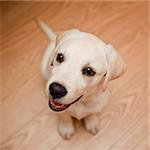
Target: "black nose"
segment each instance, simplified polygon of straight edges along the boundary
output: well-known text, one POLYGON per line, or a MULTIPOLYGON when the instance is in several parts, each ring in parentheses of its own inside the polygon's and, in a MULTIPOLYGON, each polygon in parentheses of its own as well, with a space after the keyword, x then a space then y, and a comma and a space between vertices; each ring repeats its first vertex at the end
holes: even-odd
POLYGON ((67 94, 67 90, 65 89, 66 88, 61 85, 61 84, 54 82, 51 84, 50 84, 49 88, 50 94, 51 94, 53 98, 60 98, 66 95, 67 94))

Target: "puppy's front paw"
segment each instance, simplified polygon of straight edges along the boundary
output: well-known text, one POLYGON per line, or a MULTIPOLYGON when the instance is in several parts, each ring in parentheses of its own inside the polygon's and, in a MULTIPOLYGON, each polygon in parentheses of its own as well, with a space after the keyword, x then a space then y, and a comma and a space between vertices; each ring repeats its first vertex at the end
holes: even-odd
POLYGON ((97 115, 92 115, 88 116, 83 119, 84 123, 85 129, 92 134, 96 134, 97 133, 99 129, 98 128, 98 119, 97 115))
POLYGON ((72 121, 60 121, 58 125, 58 131, 61 136, 65 139, 67 140, 70 139, 73 134, 74 134, 75 130, 74 126, 72 121))

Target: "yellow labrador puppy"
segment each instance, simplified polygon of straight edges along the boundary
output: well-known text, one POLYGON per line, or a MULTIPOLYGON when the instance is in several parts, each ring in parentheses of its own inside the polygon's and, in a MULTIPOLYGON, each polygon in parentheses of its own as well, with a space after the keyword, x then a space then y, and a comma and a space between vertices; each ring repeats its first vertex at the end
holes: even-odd
POLYGON ((122 58, 118 53, 113 47, 112 45, 105 43, 97 37, 89 33, 82 32, 77 29, 74 29, 63 32, 61 35, 57 35, 45 24, 41 21, 38 21, 38 23, 50 41, 50 43, 47 48, 44 54, 41 65, 41 69, 42 77, 47 81, 46 88, 46 93, 49 98, 49 105, 50 109, 56 112, 58 119, 58 131, 64 139, 69 139, 73 134, 75 130, 73 122, 72 117, 79 119, 83 119, 86 130, 93 134, 96 134, 98 130, 98 119, 97 115, 108 102, 109 93, 109 89, 108 82, 119 77, 125 72, 126 68, 126 64, 122 58))

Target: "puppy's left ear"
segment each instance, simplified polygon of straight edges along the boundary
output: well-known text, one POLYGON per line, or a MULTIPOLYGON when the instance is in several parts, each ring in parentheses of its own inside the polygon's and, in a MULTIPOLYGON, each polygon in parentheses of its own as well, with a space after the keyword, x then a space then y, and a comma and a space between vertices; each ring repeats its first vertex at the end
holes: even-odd
POLYGON ((107 71, 103 84, 103 91, 105 91, 107 86, 108 82, 119 77, 124 74, 127 68, 127 64, 126 63, 116 50, 114 49, 112 45, 108 44, 107 46, 106 44, 106 53, 107 65, 108 63, 107 67, 107 71))

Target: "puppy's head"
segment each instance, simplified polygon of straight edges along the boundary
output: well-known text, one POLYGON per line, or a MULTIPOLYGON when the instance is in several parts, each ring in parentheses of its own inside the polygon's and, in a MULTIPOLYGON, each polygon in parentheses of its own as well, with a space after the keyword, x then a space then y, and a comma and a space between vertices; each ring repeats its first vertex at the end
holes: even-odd
POLYGON ((51 57, 46 57, 47 64, 46 68, 48 73, 47 79, 46 92, 49 98, 49 105, 52 110, 57 111, 61 111, 67 108, 72 104, 79 100, 84 96, 88 96, 92 94, 96 91, 101 89, 104 91, 106 88, 109 81, 118 77, 122 75, 126 69, 126 65, 121 57, 115 50, 111 45, 107 45, 95 36, 87 33, 81 32, 78 30, 70 30, 57 37, 53 48, 51 53, 51 57))

